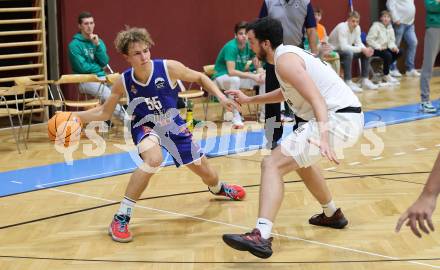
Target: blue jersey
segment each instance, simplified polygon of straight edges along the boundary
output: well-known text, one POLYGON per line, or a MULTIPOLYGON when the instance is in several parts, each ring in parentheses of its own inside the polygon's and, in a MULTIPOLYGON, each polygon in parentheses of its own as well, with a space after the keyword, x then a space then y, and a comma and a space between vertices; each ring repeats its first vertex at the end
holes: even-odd
POLYGON ((132 114, 131 129, 131 136, 136 146, 145 138, 149 136, 156 136, 159 140, 159 144, 169 152, 177 166, 185 164, 190 164, 199 159, 204 155, 201 149, 192 139, 192 135, 186 127, 186 123, 180 116, 177 109, 178 94, 179 88, 177 84, 173 86, 169 77, 165 60, 152 60, 152 70, 146 84, 141 83, 137 81, 134 76, 134 71, 131 67, 123 73, 123 81, 129 102, 127 113, 132 114))
POLYGON ((123 72, 123 81, 129 101, 132 105, 136 105, 133 114, 133 122, 137 123, 143 119, 148 119, 148 121, 144 124, 152 128, 159 123, 168 124, 172 121, 179 126, 185 124, 185 122, 177 112, 176 106, 177 108, 178 93, 179 89, 178 85, 171 85, 171 80, 169 77, 165 59, 156 59, 152 61, 152 70, 150 76, 145 84, 137 81, 134 76, 134 71, 132 67, 123 72))

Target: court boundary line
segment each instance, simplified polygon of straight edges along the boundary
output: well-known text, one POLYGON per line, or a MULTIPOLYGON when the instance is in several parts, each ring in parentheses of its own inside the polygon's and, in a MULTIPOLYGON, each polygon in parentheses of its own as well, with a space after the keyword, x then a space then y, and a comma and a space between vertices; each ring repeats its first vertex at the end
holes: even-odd
MULTIPOLYGON (((56 215, 30 220, 8 225, 0 226, 0 230, 19 226, 47 220, 70 215, 97 209, 106 207, 118 204, 120 202, 115 202, 117 203, 112 203, 90 207, 68 212, 61 213, 56 215)), ((180 193, 169 194, 150 197, 142 198, 137 201, 144 201, 148 200, 165 198, 179 196, 184 196, 188 195, 208 192, 208 190, 199 190, 195 191, 180 193)), ((391 174, 380 174, 366 175, 359 174, 355 175, 343 176, 338 176, 326 178, 326 180, 336 180, 352 178, 360 178, 373 177, 381 179, 377 176, 384 175, 389 175, 391 174)), ((431 173, 428 171, 424 171, 420 172, 410 172, 392 173, 391 175, 399 175, 418 174, 431 173)), ((291 180, 283 182, 286 184, 297 183, 304 182, 301 180, 291 180)), ((243 187, 247 188, 251 188, 260 186, 260 184, 244 185, 243 187)), ((343 172, 333 171, 334 172, 344 174, 351 174, 343 172)), ((421 184, 416 182, 406 182, 412 184, 421 184)), ((388 180, 398 181, 399 180, 390 179, 382 178, 388 180)), ((51 188, 46 188, 41 190, 47 190, 51 188)), ((78 184, 76 183, 68 184, 69 185, 78 184)))
POLYGON ((321 261, 263 261, 265 260, 257 261, 241 261, 239 262, 229 261, 164 261, 138 260, 122 260, 90 259, 68 258, 43 257, 29 256, 20 256, 4 255, 0 255, 0 259, 19 259, 42 260, 65 261, 88 262, 97 262, 120 263, 140 263, 163 264, 316 264, 327 264, 342 263, 346 264, 353 263, 378 263, 418 261, 439 261, 440 258, 414 258, 394 260, 389 259, 377 260, 355 260, 321 261))
MULTIPOLYGON (((272 233, 271 235, 292 240, 301 241, 307 243, 334 249, 341 250, 376 257, 392 260, 400 260, 401 258, 385 255, 381 254, 343 246, 321 242, 315 240, 311 240, 304 238, 276 233, 272 233)), ((190 215, 156 208, 141 205, 137 205, 134 207, 141 209, 157 212, 174 216, 183 217, 215 224, 219 225, 223 225, 229 227, 242 229, 246 230, 250 230, 254 228, 252 228, 240 225, 219 221, 208 219, 203 218, 190 215)), ((67 194, 79 197, 103 201, 110 203, 116 202, 116 201, 103 198, 95 196, 92 196, 74 192, 66 191, 54 188, 48 189, 55 192, 67 194)), ((416 261, 404 261, 410 264, 424 266, 436 269, 440 269, 440 265, 434 265, 420 262, 416 261)))

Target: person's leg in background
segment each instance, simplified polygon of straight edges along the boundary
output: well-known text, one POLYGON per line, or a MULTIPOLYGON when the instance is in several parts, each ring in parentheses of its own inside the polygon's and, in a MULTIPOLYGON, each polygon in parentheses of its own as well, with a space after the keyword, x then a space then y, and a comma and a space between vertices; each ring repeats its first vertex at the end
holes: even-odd
MULTIPOLYGON (((221 76, 216 78, 215 80, 219 86, 221 90, 239 90, 240 88, 240 78, 236 76, 223 75, 221 76)), ((238 110, 234 109, 232 113, 232 119, 233 128, 238 129, 245 127, 242 121, 241 116, 238 110)), ((227 121, 229 120, 228 112, 225 112, 224 120, 227 121)))
MULTIPOLYGON (((266 92, 266 87, 265 83, 259 84, 257 84, 257 82, 251 79, 246 78, 246 79, 241 78, 240 81, 240 89, 254 89, 257 85, 258 87, 258 95, 265 94, 266 92)), ((264 122, 265 112, 264 106, 262 105, 263 106, 259 106, 258 118, 257 121, 262 122, 264 122)))
MULTIPOLYGON (((400 25, 393 24, 393 28, 395 33, 395 42, 400 51, 401 49, 401 43, 404 31, 404 29, 403 25, 400 24, 400 25)), ((396 61, 394 61, 390 66, 390 75, 394 77, 401 77, 402 75, 397 68, 396 61)))
POLYGON ((370 58, 366 57, 363 53, 358 53, 354 54, 353 58, 356 59, 360 58, 361 64, 361 87, 369 90, 374 90, 378 89, 378 86, 374 84, 370 79, 369 81, 370 62, 370 58))
POLYGON ((352 81, 352 75, 351 68, 352 70, 353 53, 350 51, 346 51, 338 50, 337 53, 338 53, 340 57, 340 61, 343 68, 344 76, 344 80, 346 84, 350 87, 353 92, 362 92, 362 89, 358 86, 352 81))
POLYGON ((415 58, 418 41, 417 38, 415 31, 415 27, 413 23, 412 25, 405 25, 405 29, 403 38, 406 42, 408 47, 407 52, 405 64, 406 68, 406 75, 416 77, 420 76, 420 73, 415 70, 415 58))
POLYGON ((437 110, 432 104, 430 100, 430 81, 432 76, 434 63, 440 49, 440 28, 427 28, 425 33, 424 44, 424 51, 422 69, 420 81, 421 95, 421 107, 424 112, 431 113, 435 113, 437 110))
POLYGON ((397 54, 392 52, 392 51, 388 49, 386 50, 375 50, 374 52, 374 56, 380 57, 383 61, 383 77, 382 79, 386 82, 395 84, 400 82, 397 79, 393 78, 390 74, 390 67, 391 63, 395 61, 397 57, 397 54))
MULTIPOLYGON (((282 137, 283 131, 283 126, 277 127, 268 127, 266 123, 265 129, 265 133, 268 143, 267 148, 274 149, 277 145, 277 141, 282 137), (269 139, 272 138, 272 140, 269 139)), ((279 88, 280 86, 275 73, 275 66, 267 63, 266 66, 266 93, 268 93, 279 88)), ((265 119, 267 124, 267 120, 275 116, 275 123, 281 123, 281 118, 280 103, 276 103, 272 104, 265 104, 265 119)))

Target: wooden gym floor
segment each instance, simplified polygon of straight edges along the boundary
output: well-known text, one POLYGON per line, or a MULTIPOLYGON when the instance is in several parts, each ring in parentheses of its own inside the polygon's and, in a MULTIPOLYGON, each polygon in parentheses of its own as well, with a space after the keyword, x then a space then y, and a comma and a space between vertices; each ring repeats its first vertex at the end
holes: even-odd
MULTIPOLYGON (((221 239, 221 234, 243 232, 254 226, 258 209, 261 151, 245 155, 232 155, 209 159, 223 180, 247 186, 247 199, 241 202, 233 202, 213 197, 199 179, 186 168, 164 167, 153 179, 137 205, 130 225, 135 241, 125 244, 113 242, 107 234, 107 228, 125 190, 130 175, 123 175, 0 198, 0 269, 92 269, 266 269, 270 267, 277 269, 419 269, 440 268, 440 235, 436 232, 417 240, 406 227, 399 235, 393 232, 398 217, 415 199, 421 190, 440 148, 440 122, 434 118, 389 126, 382 132, 370 129, 383 141, 383 152, 363 154, 371 143, 365 135, 358 144, 344 152, 346 159, 337 167, 325 161, 320 162, 337 205, 341 207, 349 220, 349 228, 338 230, 315 227, 308 224, 308 218, 322 210, 294 172, 285 177, 285 198, 274 227, 273 256, 267 260, 261 260, 247 253, 235 251, 226 246, 221 239)), ((34 127, 30 134, 29 149, 20 155, 16 152, 14 142, 9 130, 0 131, 0 171, 61 162, 63 158, 47 141, 45 125, 34 127)), ((367 91, 359 95, 365 111, 419 102, 418 79, 403 78, 401 86, 377 91, 367 91)), ((122 142, 120 137, 113 134, 107 140, 107 153, 121 152, 114 144, 122 142)), ((432 80, 433 100, 440 97, 440 76, 432 80)), ((219 116, 220 108, 210 108, 210 120, 219 116)), ((440 211, 434 214, 434 224, 440 228, 440 211)), ((75 158, 85 158, 81 153, 75 153, 75 158)), ((195 116, 202 118, 200 109, 195 116)))

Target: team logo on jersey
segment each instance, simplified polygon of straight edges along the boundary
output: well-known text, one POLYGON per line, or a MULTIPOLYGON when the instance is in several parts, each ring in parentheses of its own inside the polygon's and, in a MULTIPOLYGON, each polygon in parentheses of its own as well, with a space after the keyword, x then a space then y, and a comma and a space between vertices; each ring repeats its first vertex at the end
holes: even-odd
POLYGON ((165 82, 164 78, 160 77, 159 77, 157 78, 156 78, 154 82, 157 89, 160 89, 165 87, 165 82))
POLYGON ((137 94, 137 90, 135 86, 133 85, 131 85, 131 90, 130 91, 134 94, 136 95, 137 94))

